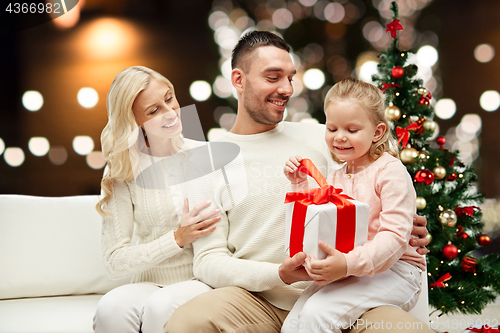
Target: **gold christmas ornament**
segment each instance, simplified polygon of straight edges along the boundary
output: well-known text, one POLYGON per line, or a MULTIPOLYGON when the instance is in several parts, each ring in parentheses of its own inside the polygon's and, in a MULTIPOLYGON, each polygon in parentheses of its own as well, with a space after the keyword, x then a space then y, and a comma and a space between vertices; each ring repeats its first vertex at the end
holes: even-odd
POLYGON ((452 227, 453 227, 456 225, 457 221, 457 217, 454 211, 449 209, 445 209, 439 216, 439 219, 442 225, 446 225, 452 227))
POLYGON ((401 161, 406 164, 411 164, 415 163, 415 159, 418 155, 418 151, 416 149, 412 148, 406 148, 402 150, 400 154, 401 161))
POLYGON ((433 173, 434 173, 436 179, 443 179, 446 175, 446 169, 443 167, 438 165, 433 169, 433 173))
POLYGON ((432 236, 429 232, 426 237, 429 241, 429 243, 432 242, 432 236))
POLYGON ((401 116, 401 112, 399 108, 398 107, 394 105, 389 105, 385 110, 385 116, 388 120, 393 121, 397 121, 399 120, 401 116))
POLYGON ((430 92, 424 87, 420 87, 417 89, 417 93, 424 96, 428 94, 430 92))
POLYGON ((433 131, 435 131, 437 127, 437 123, 434 121, 430 120, 426 120, 423 124, 423 128, 427 131, 435 132, 433 131))
POLYGON ((422 197, 417 197, 416 200, 416 206, 417 210, 423 210, 426 206, 426 199, 422 197))
POLYGON ((419 152, 419 159, 420 157, 421 161, 426 162, 430 156, 429 157, 429 152, 427 150, 423 149, 419 152))

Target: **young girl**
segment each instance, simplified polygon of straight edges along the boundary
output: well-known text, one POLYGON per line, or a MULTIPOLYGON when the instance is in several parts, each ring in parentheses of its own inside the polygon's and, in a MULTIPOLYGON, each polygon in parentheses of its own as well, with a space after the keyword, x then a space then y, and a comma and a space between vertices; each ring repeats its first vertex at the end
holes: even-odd
MULTIPOLYGON (((420 274, 425 268, 425 259, 412 247, 408 247, 416 196, 411 179, 405 167, 398 159, 397 146, 384 115, 384 105, 383 96, 379 89, 372 85, 352 78, 347 78, 337 83, 328 93, 325 100, 326 126, 325 140, 331 152, 332 157, 337 163, 345 162, 344 167, 328 175, 327 182, 357 200, 369 204, 369 221, 368 242, 345 254, 320 241, 319 246, 328 253, 327 259, 319 260, 312 256, 306 260, 306 270, 315 283, 307 288, 294 306, 283 325, 282 332, 338 332, 355 324, 360 315, 372 308, 384 305, 392 305, 408 311, 416 304, 421 285, 420 274)), ((308 189, 306 175, 299 171, 301 156, 290 157, 284 169, 285 174, 291 182, 294 191, 308 189)))

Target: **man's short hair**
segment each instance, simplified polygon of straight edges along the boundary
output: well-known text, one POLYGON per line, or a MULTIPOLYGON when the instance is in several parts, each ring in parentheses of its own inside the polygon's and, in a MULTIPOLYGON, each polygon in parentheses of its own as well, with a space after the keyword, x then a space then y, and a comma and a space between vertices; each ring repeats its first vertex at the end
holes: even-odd
POLYGON ((267 31, 251 31, 242 36, 234 48, 232 52, 232 58, 231 63, 232 69, 239 68, 246 72, 248 69, 246 58, 246 56, 252 52, 256 49, 263 46, 273 46, 284 50, 288 52, 290 51, 290 48, 284 40, 279 36, 271 32, 267 31))

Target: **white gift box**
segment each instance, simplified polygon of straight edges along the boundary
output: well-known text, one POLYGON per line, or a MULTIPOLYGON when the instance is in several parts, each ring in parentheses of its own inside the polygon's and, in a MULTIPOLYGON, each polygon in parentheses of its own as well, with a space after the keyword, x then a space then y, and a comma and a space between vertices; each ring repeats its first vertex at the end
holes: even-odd
MULTIPOLYGON (((318 205, 312 204, 307 206, 307 210, 304 223, 305 227, 303 242, 303 251, 308 256, 313 255, 318 259, 324 259, 328 255, 318 245, 319 239, 335 248, 337 245, 337 227, 339 223, 348 223, 348 221, 338 221, 337 216, 337 207, 332 201, 324 204, 318 205)), ((356 214, 355 222, 355 234, 350 236, 354 238, 354 247, 364 244, 367 240, 368 236, 369 205, 355 200, 346 199, 355 205, 356 214)), ((287 203, 286 212, 286 252, 290 256, 290 238, 295 202, 287 203)), ((345 237, 350 237, 346 234, 345 237)))

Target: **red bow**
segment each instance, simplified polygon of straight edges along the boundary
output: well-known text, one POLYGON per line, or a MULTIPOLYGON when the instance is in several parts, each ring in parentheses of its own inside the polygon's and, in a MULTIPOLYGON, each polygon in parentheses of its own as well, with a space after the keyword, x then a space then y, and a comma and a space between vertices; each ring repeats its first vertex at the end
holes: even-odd
POLYGON ((480 328, 471 328, 473 327, 467 328, 467 330, 472 332, 489 333, 496 333, 500 332, 500 330, 496 329, 492 327, 487 326, 489 325, 485 325, 480 328))
POLYGON ((383 86, 384 87, 380 88, 383 93, 385 93, 386 90, 392 87, 396 87, 401 88, 402 86, 398 84, 394 83, 388 83, 390 84, 384 83, 382 83, 383 86))
POLYGON ((410 137, 410 136, 409 130, 415 131, 419 130, 419 129, 421 125, 419 123, 415 122, 404 128, 398 126, 396 129, 396 133, 398 138, 398 145, 402 143, 402 147, 406 146, 410 137))
MULTIPOLYGON (((346 199, 354 199, 344 194, 340 194, 342 190, 329 185, 310 159, 303 159, 301 163, 300 171, 314 178, 321 187, 304 191, 290 192, 286 194, 285 203, 295 202, 294 207, 294 213, 292 217, 291 237, 290 242, 290 257, 302 251, 302 247, 304 235, 304 223, 307 207, 313 204, 318 205, 330 202, 334 203, 337 207, 338 221, 355 221, 356 208, 354 204, 346 199)), ((349 235, 354 235, 356 227, 353 223, 338 223, 337 228, 336 249, 344 253, 348 252, 354 248, 354 238, 349 235)))
POLYGON ((431 283, 429 288, 440 287, 438 288, 445 287, 446 286, 442 283, 446 281, 447 281, 453 277, 449 274, 451 273, 447 273, 444 275, 435 282, 437 283, 431 283))
POLYGON ((403 28, 401 24, 399 23, 399 19, 394 19, 393 21, 386 25, 386 32, 390 32, 392 38, 396 40, 397 36, 396 31, 399 30, 403 30, 403 28))
POLYGON ((472 217, 474 212, 474 208, 480 210, 480 208, 475 206, 470 206, 466 207, 455 207, 455 209, 454 209, 456 214, 463 218, 464 218, 466 214, 467 216, 472 217))

